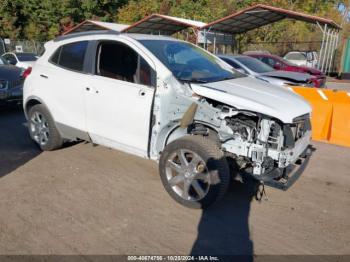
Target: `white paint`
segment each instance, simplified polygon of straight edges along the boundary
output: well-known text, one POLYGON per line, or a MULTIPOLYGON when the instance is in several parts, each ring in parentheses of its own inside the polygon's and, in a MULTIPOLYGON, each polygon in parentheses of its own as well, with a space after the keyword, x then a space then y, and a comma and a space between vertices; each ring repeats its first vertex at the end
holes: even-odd
POLYGON ((328 97, 324 94, 322 90, 317 90, 317 91, 321 97, 323 99, 327 101, 328 101, 328 97))
POLYGON ((215 82, 201 85, 196 84, 192 84, 192 89, 198 94, 235 107, 239 109, 243 109, 255 112, 259 112, 271 116, 275 117, 286 123, 292 123, 294 118, 311 112, 311 108, 307 102, 298 95, 278 86, 275 86, 263 81, 248 77, 244 77, 231 80, 215 82))

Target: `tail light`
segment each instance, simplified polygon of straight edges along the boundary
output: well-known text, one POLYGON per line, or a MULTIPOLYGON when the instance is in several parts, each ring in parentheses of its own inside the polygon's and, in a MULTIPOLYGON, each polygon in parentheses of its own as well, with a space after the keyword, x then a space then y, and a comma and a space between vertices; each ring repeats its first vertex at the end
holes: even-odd
POLYGON ((22 74, 22 76, 24 79, 31 74, 32 70, 32 67, 29 67, 26 69, 25 70, 22 74))

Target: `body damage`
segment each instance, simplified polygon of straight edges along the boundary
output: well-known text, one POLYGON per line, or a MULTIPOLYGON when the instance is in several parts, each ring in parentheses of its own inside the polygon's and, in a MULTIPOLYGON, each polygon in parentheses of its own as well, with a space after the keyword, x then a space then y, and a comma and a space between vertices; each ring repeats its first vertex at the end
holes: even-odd
POLYGON ((309 122, 310 107, 304 100, 288 90, 267 85, 259 81, 255 81, 250 78, 244 78, 207 84, 182 84, 180 88, 174 88, 180 83, 170 77, 156 92, 153 116, 153 123, 151 139, 151 158, 158 159, 161 152, 165 145, 187 134, 202 135, 217 140, 224 151, 239 162, 244 167, 251 167, 252 174, 257 176, 271 172, 277 169, 283 169, 295 161, 303 152, 310 141, 311 129, 309 122), (301 124, 296 123, 296 116, 301 116, 301 124), (251 85, 243 84, 248 80, 251 85), (171 84, 173 88, 168 88, 171 84))

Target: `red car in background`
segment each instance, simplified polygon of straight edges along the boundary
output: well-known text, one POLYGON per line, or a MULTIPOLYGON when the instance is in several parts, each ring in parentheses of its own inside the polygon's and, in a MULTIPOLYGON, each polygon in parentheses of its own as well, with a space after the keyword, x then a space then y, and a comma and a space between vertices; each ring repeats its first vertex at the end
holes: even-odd
POLYGON ((264 53, 247 53, 247 55, 256 58, 272 67, 277 70, 290 71, 304 73, 306 73, 315 76, 312 79, 313 82, 315 87, 325 87, 326 80, 326 76, 321 71, 314 68, 312 68, 304 66, 300 66, 293 64, 290 62, 278 56, 270 54, 264 53))

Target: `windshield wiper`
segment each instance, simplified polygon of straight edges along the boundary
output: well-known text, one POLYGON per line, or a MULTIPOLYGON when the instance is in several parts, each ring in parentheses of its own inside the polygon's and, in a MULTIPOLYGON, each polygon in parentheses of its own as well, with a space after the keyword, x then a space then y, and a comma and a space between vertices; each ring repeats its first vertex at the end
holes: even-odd
POLYGON ((211 81, 213 82, 217 82, 229 80, 238 78, 233 76, 231 77, 226 77, 219 80, 211 81))

